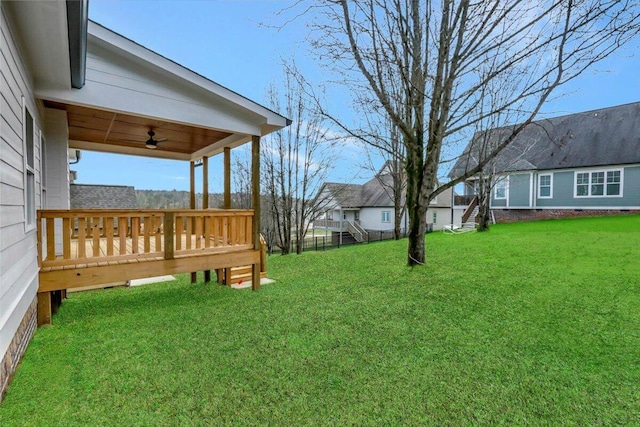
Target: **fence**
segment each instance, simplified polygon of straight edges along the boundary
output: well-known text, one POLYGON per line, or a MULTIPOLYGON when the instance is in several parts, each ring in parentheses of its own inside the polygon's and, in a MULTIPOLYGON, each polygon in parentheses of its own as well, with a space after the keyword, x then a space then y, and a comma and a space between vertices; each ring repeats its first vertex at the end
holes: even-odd
MULTIPOLYGON (((347 233, 343 233, 342 239, 340 239, 339 233, 324 235, 326 236, 315 236, 307 237, 302 240, 302 244, 303 252, 310 251, 322 251, 360 244, 365 244, 394 239, 394 230, 385 230, 383 231, 368 231, 366 238, 361 242, 356 241, 352 236, 347 233)), ((283 251, 278 247, 274 245, 268 248, 269 254, 279 254, 283 251)), ((297 240, 292 240, 290 252, 295 253, 297 244, 297 240)), ((406 229, 401 230, 401 237, 406 237, 406 229)))

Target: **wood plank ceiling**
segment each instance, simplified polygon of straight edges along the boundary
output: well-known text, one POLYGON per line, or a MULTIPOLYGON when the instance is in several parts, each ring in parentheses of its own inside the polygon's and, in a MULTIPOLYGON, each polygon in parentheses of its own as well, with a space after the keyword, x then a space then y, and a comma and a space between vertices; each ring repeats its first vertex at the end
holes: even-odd
POLYGON ((231 135, 230 133, 178 124, 164 121, 84 107, 48 101, 43 101, 46 107, 67 111, 69 139, 119 147, 118 150, 126 154, 128 149, 135 148, 145 148, 145 143, 149 138, 148 131, 155 131, 154 139, 159 141, 154 152, 163 152, 181 154, 190 154, 209 146, 231 135))

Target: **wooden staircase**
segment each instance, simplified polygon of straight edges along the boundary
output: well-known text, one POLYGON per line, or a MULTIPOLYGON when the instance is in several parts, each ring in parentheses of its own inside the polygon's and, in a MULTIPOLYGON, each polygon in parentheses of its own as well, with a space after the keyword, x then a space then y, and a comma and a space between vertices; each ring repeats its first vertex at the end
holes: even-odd
MULTIPOLYGON (((227 286, 231 286, 231 285, 252 280, 252 268, 251 264, 246 266, 233 267, 225 269, 221 269, 217 271, 218 277, 218 282, 227 286)), ((266 242, 261 234, 260 236, 261 250, 261 265, 260 278, 262 279, 267 278, 266 269, 266 242)))

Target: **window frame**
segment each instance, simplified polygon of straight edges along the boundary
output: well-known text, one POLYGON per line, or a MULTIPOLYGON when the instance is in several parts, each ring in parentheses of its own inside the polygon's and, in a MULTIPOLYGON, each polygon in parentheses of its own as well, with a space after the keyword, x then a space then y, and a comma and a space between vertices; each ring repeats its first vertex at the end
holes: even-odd
MULTIPOLYGON (((553 197, 553 173, 545 173, 543 174, 539 174, 538 176, 538 180, 537 197, 540 199, 552 199, 553 197), (550 179, 549 184, 548 183, 549 191, 549 195, 547 196, 543 196, 541 192, 542 188, 541 179, 543 177, 547 177, 547 175, 550 179)), ((547 187, 547 185, 544 186, 547 187)))
POLYGON ((506 177, 501 177, 497 179, 493 189, 494 196, 494 200, 507 200, 508 198, 508 176, 506 177), (500 185, 504 185, 504 196, 500 197, 498 197, 498 189, 500 185))
POLYGON ((23 160, 23 191, 24 213, 24 225, 25 233, 32 231, 36 228, 36 166, 35 157, 37 135, 35 118, 27 104, 26 99, 22 96, 22 113, 23 117, 22 130, 23 160), (28 117, 31 123, 31 127, 30 132, 28 130, 28 117))
POLYGON ((381 211, 381 222, 384 223, 388 223, 392 222, 390 220, 391 216, 390 213, 392 211, 385 210, 383 211, 381 211), (386 216, 386 221, 385 219, 386 216))
POLYGON ((624 168, 604 168, 600 169, 578 170, 574 171, 574 177, 573 194, 574 198, 582 199, 585 198, 619 198, 623 197, 624 177, 624 168), (587 195, 578 195, 578 177, 586 174, 588 178, 586 183, 582 183, 579 185, 587 185, 587 195), (619 189, 618 194, 608 194, 608 189, 609 185, 618 185, 619 189), (609 174, 619 172, 619 178, 618 182, 608 182, 609 174), (602 186, 603 194, 593 194, 593 186, 595 185, 602 186), (603 174, 603 181, 594 183, 593 178, 595 174, 603 174))

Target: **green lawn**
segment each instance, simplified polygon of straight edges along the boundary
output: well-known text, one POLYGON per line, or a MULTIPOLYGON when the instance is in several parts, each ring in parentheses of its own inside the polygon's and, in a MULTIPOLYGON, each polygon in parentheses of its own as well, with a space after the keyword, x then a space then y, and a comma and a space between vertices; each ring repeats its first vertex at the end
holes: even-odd
POLYGON ((470 233, 454 236, 434 233, 427 236, 428 266, 411 269, 404 266, 406 241, 377 243, 328 251, 269 258, 268 272, 278 283, 262 287, 260 292, 236 291, 213 284, 189 284, 187 278, 159 285, 75 294, 65 301, 52 326, 38 329, 0 410, 0 425, 313 425, 640 425, 640 216, 539 222, 496 226, 488 233, 470 233))

